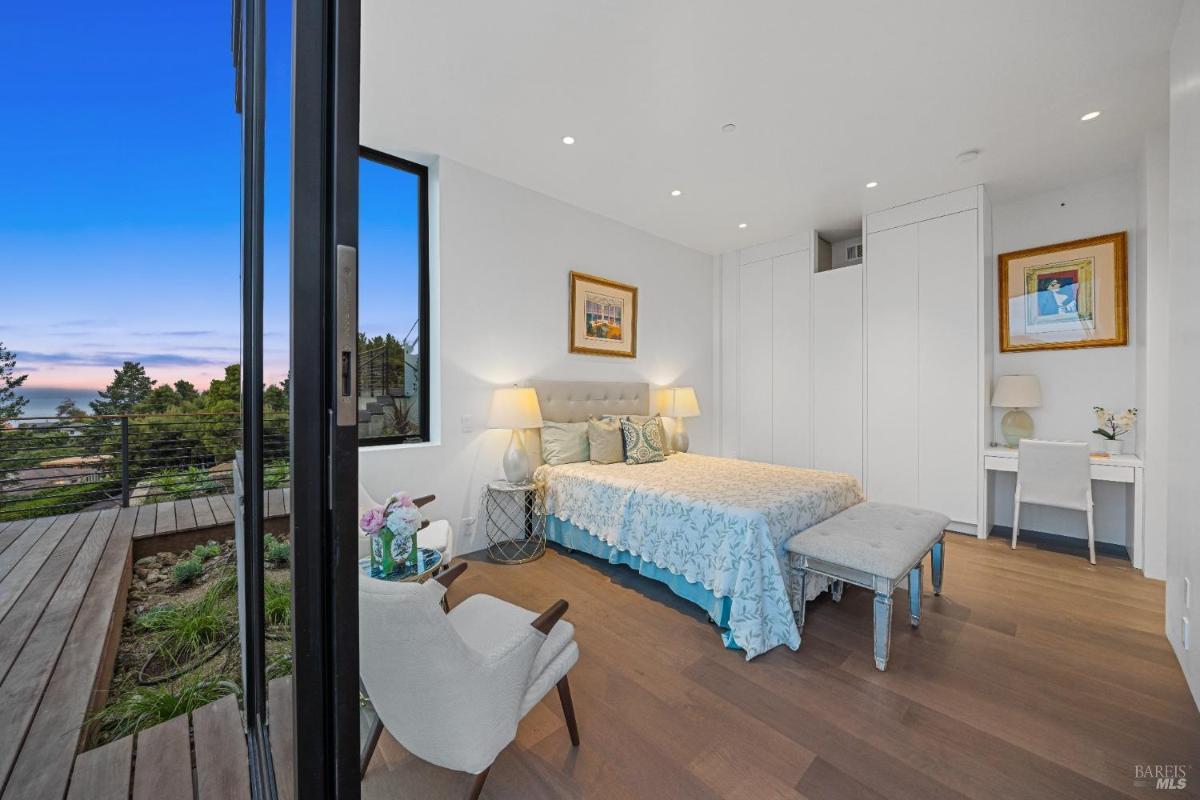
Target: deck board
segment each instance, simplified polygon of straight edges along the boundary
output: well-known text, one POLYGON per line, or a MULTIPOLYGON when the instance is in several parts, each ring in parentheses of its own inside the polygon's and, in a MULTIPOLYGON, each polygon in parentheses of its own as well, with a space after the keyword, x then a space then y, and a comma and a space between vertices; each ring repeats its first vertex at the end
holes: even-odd
POLYGON ((176 530, 188 530, 196 527, 196 517, 190 500, 184 499, 174 502, 177 526, 176 530))
POLYGON ((155 534, 157 514, 159 505, 154 503, 140 506, 138 512, 134 529, 134 537, 143 537, 155 534))
POLYGON ((230 506, 226 502, 224 497, 219 495, 214 495, 207 498, 214 518, 217 525, 229 525, 233 523, 234 519, 230 506))
POLYGON ((235 696, 229 695, 198 709, 192 714, 195 743, 195 753, 197 800, 249 800, 249 770, 246 743, 242 730, 242 721, 235 696))
POLYGON ((183 715, 159 724, 137 735, 137 755, 134 772, 132 800, 191 800, 193 796, 193 786, 188 717, 183 715))
POLYGON ((155 526, 155 534, 173 531, 177 529, 175 504, 173 502, 158 504, 158 511, 155 526))
POLYGON ((36 534, 39 528, 42 533, 12 566, 0 580, 0 619, 5 616, 45 561, 55 549, 73 525, 75 517, 59 519, 48 526, 34 526, 27 530, 27 534, 36 534))
MULTIPOLYGON (((24 530, 18 537, 0 556, 0 580, 7 576, 24 557, 40 540, 52 526, 61 525, 61 518, 54 517, 35 519, 34 524, 24 530)), ((65 527, 59 533, 65 533, 65 527)), ((70 522, 65 523, 68 527, 70 522)))
POLYGON ((0 554, 2 554, 7 547, 28 527, 36 521, 33 519, 26 519, 10 522, 0 523, 0 554))
POLYGON ((292 696, 292 679, 290 675, 272 680, 268 685, 268 709, 269 731, 272 759, 276 779, 278 800, 295 800, 294 779, 294 722, 292 696))
POLYGON ((129 736, 112 742, 80 755, 75 761, 67 800, 128 800, 132 773, 133 736, 129 736))
POLYGON ((216 522, 207 498, 201 497, 199 498, 192 498, 191 502, 195 518, 195 528, 206 528, 215 526, 216 522))
MULTIPOLYGON (((61 796, 66 784, 85 709, 78 711, 73 729, 70 722, 72 708, 67 696, 73 690, 90 696, 92 675, 86 675, 86 665, 80 666, 88 644, 101 642, 92 627, 101 615, 111 615, 114 591, 112 586, 107 593, 91 591, 92 578, 108 544, 116 511, 104 512, 104 521, 94 535, 85 536, 73 563, 28 640, 0 686, 0 707, 6 711, 0 718, 0 774, 9 774, 3 797, 12 798, 61 796), (62 788, 56 793, 45 788, 59 780, 62 788), (75 625, 80 614, 84 623, 75 625), (59 763, 57 773, 51 766, 59 763)), ((79 515, 71 529, 90 532, 102 515, 98 511, 79 515)))

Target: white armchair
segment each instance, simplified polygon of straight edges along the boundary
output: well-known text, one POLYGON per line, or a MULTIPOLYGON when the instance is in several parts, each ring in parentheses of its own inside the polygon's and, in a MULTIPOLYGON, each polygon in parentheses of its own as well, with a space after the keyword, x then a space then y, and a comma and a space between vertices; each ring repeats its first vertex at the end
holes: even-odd
MULTIPOLYGON (((454 555, 454 539, 453 530, 448 520, 433 520, 426 523, 417 534, 418 546, 437 550, 442 556, 442 568, 448 565, 454 555)), ((359 517, 369 509, 383 504, 374 499, 360 481, 358 497, 359 517)), ((358 558, 370 557, 371 539, 360 531, 358 546, 358 558)), ((414 499, 414 501, 419 508, 435 500, 434 494, 414 499)))
MULTIPOLYGON (((468 566, 463 562, 424 584, 380 581, 360 575, 360 668, 362 681, 381 723, 408 752, 439 766, 476 775, 470 798, 477 799, 496 756, 515 738, 518 722, 556 685, 573 746, 580 744, 567 675, 579 657, 572 624, 560 620, 568 605, 561 599, 540 616, 487 594, 473 595, 446 614, 440 605, 447 586, 468 566)), ((364 774, 381 729, 378 724, 367 741, 362 767, 364 774)))

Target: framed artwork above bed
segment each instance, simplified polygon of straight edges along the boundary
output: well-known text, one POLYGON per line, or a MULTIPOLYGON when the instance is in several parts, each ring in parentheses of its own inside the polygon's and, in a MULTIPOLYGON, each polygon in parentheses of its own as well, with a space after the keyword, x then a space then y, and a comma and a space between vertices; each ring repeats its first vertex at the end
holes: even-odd
POLYGON ((637 288, 594 276, 572 271, 570 275, 569 314, 569 352, 576 353, 616 357, 636 358, 637 344, 637 288))
POLYGON ((1120 346, 1128 343, 1127 319, 1126 233, 1120 232, 1107 235, 1003 254, 998 258, 1000 343, 1001 352, 1120 346))

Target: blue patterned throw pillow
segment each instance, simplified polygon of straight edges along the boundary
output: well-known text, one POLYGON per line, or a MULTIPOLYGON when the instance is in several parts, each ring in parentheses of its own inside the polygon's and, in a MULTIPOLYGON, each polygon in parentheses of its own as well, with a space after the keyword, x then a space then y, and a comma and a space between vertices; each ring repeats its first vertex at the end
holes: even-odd
POLYGON ((639 422, 628 419, 621 420, 621 428, 624 442, 625 460, 627 464, 639 464, 663 461, 665 436, 660 417, 654 417, 643 422, 639 422))

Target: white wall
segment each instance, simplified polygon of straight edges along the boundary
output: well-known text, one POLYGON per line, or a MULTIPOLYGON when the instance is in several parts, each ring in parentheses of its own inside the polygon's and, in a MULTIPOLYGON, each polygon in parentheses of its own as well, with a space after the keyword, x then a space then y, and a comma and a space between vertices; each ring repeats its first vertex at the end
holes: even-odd
POLYGON ((1193 300, 1200 295, 1200 167, 1200 1, 1191 0, 1184 6, 1171 51, 1169 233, 1170 263, 1170 313, 1171 365, 1168 390, 1170 436, 1169 449, 1166 632, 1179 658, 1196 702, 1200 706, 1200 638, 1195 626, 1200 620, 1200 491, 1200 471, 1196 467, 1200 443, 1200 414, 1196 413, 1200 389, 1200 317, 1193 300), (1184 651, 1180 620, 1187 615, 1191 621, 1190 649, 1184 651), (1191 608, 1184 603, 1184 580, 1191 582, 1191 608))
POLYGON ((1168 381, 1170 376, 1168 205, 1169 148, 1167 126, 1147 134, 1139 171, 1140 209, 1138 235, 1137 279, 1138 291, 1137 325, 1135 330, 1139 419, 1138 452, 1144 462, 1144 524, 1146 532, 1143 556, 1143 571, 1146 576, 1161 580, 1166 578, 1166 527, 1168 471, 1168 381))
POLYGON ((533 379, 645 380, 655 385, 694 385, 704 415, 688 422, 692 452, 714 452, 713 258, 443 158, 437 169, 436 276, 439 314, 434 326, 441 383, 433 386, 441 420, 439 441, 431 445, 361 448, 360 469, 364 485, 377 498, 399 489, 439 496, 428 513, 451 520, 458 536, 460 553, 482 548, 486 542, 477 526, 469 530, 462 520, 476 518, 483 485, 501 475, 501 457, 510 433, 484 429, 492 388, 533 379), (575 355, 567 353, 568 271, 591 273, 638 286, 638 358, 628 359, 575 355), (462 417, 471 417, 470 431, 463 431, 462 417))
MULTIPOLYGON (((1120 231, 1128 232, 1129 304, 1129 346, 1073 350, 1000 353, 998 336, 992 335, 992 377, 1010 374, 1033 374, 1039 376, 1043 397, 1042 407, 1030 410, 1038 438, 1091 441, 1094 418, 1092 407, 1124 408, 1137 406, 1137 381, 1139 209, 1139 184, 1137 170, 1131 169, 1113 175, 993 206, 994 254, 1120 231)), ((1127 545, 1126 492, 1121 484, 1093 483, 1096 503, 1096 539, 1127 545)), ((1022 510, 1022 528, 1086 538, 1086 525, 1082 514, 1032 506, 1022 510)), ((994 475, 992 497, 995 525, 1011 526, 1014 475, 994 475)), ((1004 409, 993 409, 991 440, 1001 441, 1000 424, 1004 409)), ((997 257, 989 265, 988 283, 995 284, 997 257)), ((1129 449, 1136 448, 1136 431, 1125 438, 1129 449)))

